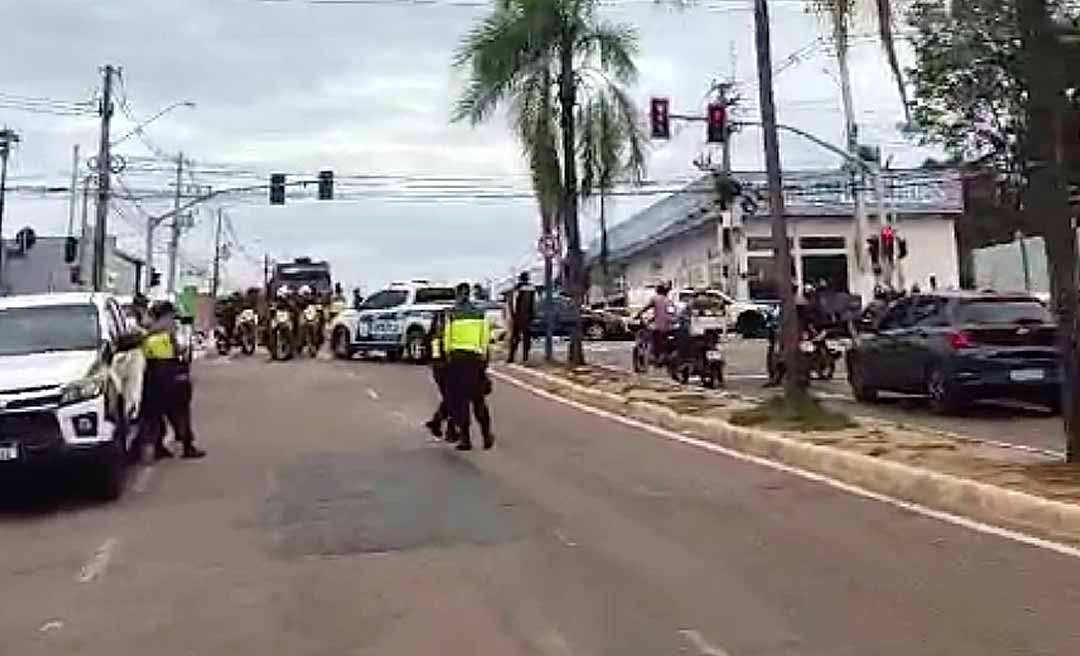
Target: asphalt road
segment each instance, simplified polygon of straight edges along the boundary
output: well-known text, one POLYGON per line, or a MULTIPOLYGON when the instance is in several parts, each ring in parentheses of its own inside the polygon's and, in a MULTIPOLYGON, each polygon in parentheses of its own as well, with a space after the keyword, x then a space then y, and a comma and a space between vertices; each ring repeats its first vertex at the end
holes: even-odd
MULTIPOLYGON (((873 404, 857 403, 852 396, 842 361, 833 379, 829 381, 812 380, 811 387, 820 398, 850 414, 876 417, 900 423, 908 423, 956 433, 1064 454, 1065 440, 1061 416, 1051 415, 1044 407, 1015 403, 987 401, 975 404, 959 416, 944 416, 933 413, 923 398, 894 394, 882 393, 880 401, 873 404)), ((727 344, 725 350, 728 363, 726 371, 727 389, 754 395, 767 393, 762 388, 767 378, 764 365, 766 346, 764 340, 749 340, 735 339, 727 344)), ((632 342, 592 342, 587 345, 590 361, 627 370, 631 369, 632 342)))
POLYGON ((303 361, 272 365, 260 358, 202 362, 197 369, 196 430, 211 455, 200 462, 171 461, 137 473, 128 496, 113 506, 84 502, 64 479, 41 479, 27 500, 8 488, 0 517, 0 633, 5 654, 291 655, 648 656, 683 654, 714 656, 1064 655, 1080 653, 1080 568, 1075 558, 956 526, 777 471, 695 449, 498 383, 492 400, 499 443, 494 451, 458 454, 417 428, 434 406, 432 386, 425 368, 369 362, 303 361))

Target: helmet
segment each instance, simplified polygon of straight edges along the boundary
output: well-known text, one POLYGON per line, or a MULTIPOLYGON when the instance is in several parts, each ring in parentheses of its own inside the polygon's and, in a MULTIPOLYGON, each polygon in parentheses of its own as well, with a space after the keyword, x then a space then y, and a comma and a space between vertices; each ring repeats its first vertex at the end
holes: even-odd
POLYGON ((291 295, 291 290, 287 285, 283 285, 279 287, 276 294, 279 299, 284 299, 291 295))
POLYGON ((309 285, 303 285, 298 289, 298 294, 303 297, 306 297, 312 295, 313 291, 309 285))

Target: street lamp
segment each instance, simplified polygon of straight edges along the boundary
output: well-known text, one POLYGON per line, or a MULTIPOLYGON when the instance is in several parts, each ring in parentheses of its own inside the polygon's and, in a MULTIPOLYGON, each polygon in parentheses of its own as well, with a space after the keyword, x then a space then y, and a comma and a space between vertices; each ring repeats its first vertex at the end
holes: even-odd
POLYGON ((174 110, 181 107, 192 109, 196 107, 196 103, 191 101, 178 101, 167 106, 156 113, 149 118, 138 125, 122 137, 112 142, 109 146, 113 147, 123 142, 136 134, 140 133, 145 127, 174 110))

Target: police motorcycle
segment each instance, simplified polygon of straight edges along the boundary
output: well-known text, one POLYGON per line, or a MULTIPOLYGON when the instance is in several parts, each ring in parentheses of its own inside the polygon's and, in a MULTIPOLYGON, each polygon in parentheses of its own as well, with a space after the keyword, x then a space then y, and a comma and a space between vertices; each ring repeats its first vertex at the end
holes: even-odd
POLYGON ((301 287, 299 293, 301 309, 300 320, 300 336, 301 342, 297 350, 301 354, 306 350, 312 358, 316 357, 323 341, 323 332, 322 309, 313 294, 311 288, 305 285, 301 287))
POLYGON ((256 312, 253 308, 245 308, 239 314, 235 331, 237 336, 242 353, 246 355, 251 355, 255 352, 257 344, 258 324, 258 316, 256 312))
POLYGON ((273 360, 288 360, 294 356, 297 348, 295 341, 295 334, 293 315, 289 302, 290 291, 287 286, 282 286, 277 292, 277 302, 269 309, 268 349, 273 360))
POLYGON ((726 336, 726 308, 720 297, 706 293, 699 293, 690 298, 677 318, 675 334, 675 347, 669 362, 669 372, 673 379, 687 385, 692 377, 697 377, 706 388, 724 386, 725 357, 722 346, 726 336))

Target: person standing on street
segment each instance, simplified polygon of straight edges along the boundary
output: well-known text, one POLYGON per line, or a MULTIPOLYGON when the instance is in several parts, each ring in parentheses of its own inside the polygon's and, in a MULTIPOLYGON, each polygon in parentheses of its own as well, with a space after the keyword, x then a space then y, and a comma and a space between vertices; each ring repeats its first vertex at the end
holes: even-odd
POLYGON ((154 445, 158 457, 169 457, 164 455, 163 437, 166 418, 172 427, 175 439, 182 445, 182 457, 191 459, 204 457, 206 453, 194 445, 195 440, 191 425, 191 411, 192 389, 190 374, 190 364, 182 358, 176 336, 176 311, 172 303, 163 300, 152 309, 153 322, 142 342, 142 352, 146 360, 146 370, 144 384, 144 405, 142 409, 142 421, 145 425, 145 431, 140 438, 140 446, 154 445))
POLYGON ((513 364, 519 342, 522 347, 522 362, 528 362, 532 338, 530 327, 534 317, 536 289, 531 285, 528 272, 522 272, 519 276, 518 282, 508 297, 508 310, 511 332, 508 361, 513 364))
POLYGON ((669 288, 667 284, 661 283, 656 286, 656 293, 650 300, 636 315, 636 320, 641 320, 648 311, 652 310, 652 333, 653 363, 657 365, 666 354, 668 349, 668 337, 674 327, 675 311, 674 304, 668 296, 669 288))
MULTIPOLYGON (((446 354, 443 344, 445 325, 445 316, 443 312, 437 312, 434 316, 427 336, 429 347, 429 358, 431 366, 433 379, 438 389, 440 402, 433 416, 425 425, 434 437, 443 438, 443 422, 451 418, 448 402, 447 373, 447 363, 446 354)), ((452 420, 447 426, 446 441, 450 443, 456 442, 458 437, 452 420)))
POLYGON ((458 438, 457 450, 465 451, 472 450, 470 430, 470 405, 476 414, 481 429, 484 449, 490 449, 494 444, 489 412, 486 403, 485 394, 487 383, 486 369, 491 339, 491 328, 483 310, 470 301, 470 287, 468 283, 460 283, 456 289, 456 303, 447 313, 443 335, 443 344, 447 358, 447 399, 452 423, 458 438))

